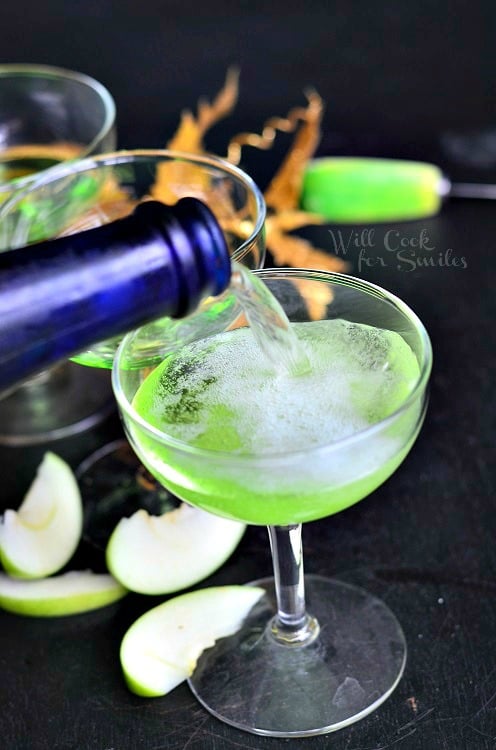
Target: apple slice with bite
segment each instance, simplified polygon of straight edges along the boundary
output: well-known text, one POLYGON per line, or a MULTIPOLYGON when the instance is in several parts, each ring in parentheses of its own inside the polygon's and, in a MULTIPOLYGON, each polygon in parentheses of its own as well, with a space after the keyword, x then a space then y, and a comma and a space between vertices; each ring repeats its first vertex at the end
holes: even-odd
POLYGON ((11 612, 23 615, 41 617, 62 616, 84 612, 105 606, 123 597, 128 592, 109 574, 99 574, 88 571, 73 571, 62 575, 40 580, 24 580, 16 579, 0 573, 0 607, 11 612))
POLYGON ((59 457, 53 453, 46 453, 34 479, 18 511, 6 510, 0 523, 0 559, 6 571, 12 575, 23 578, 42 578, 60 570, 73 555, 81 537, 83 520, 83 513, 81 497, 76 479, 70 467, 59 457))
POLYGON ((240 523, 219 517, 181 502, 179 507, 160 516, 149 515, 145 510, 139 510, 130 517, 121 519, 117 525, 107 545, 106 554, 107 567, 114 577, 130 590, 145 594, 159 594, 172 593, 191 586, 210 575, 224 563, 238 545, 246 527, 240 523))
POLYGON ((202 589, 173 598, 142 615, 127 631, 121 644, 120 655, 121 666, 129 689, 140 696, 153 697, 165 695, 191 675, 202 652, 213 645, 217 639, 234 634, 241 626, 248 613, 265 592, 260 587, 232 585, 202 589))

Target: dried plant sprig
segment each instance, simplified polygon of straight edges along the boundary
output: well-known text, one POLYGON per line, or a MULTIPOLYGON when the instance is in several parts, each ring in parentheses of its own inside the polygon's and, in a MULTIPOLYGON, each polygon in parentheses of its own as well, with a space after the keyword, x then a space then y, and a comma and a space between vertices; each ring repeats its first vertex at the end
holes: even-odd
MULTIPOLYGON (((324 104, 318 93, 312 89, 305 91, 307 105, 292 108, 285 117, 272 117, 266 120, 260 133, 242 132, 233 136, 229 141, 225 158, 233 164, 239 164, 245 147, 268 150, 273 146, 279 132, 294 133, 293 141, 282 163, 266 189, 264 197, 269 210, 266 225, 266 244, 276 264, 341 272, 347 270, 347 264, 341 259, 324 250, 315 247, 308 241, 290 233, 304 226, 324 223, 321 216, 303 211, 299 207, 305 168, 318 147, 324 104)), ((153 197, 173 203, 184 190, 208 201, 225 229, 235 236, 245 239, 253 229, 244 211, 236 212, 230 205, 229 196, 220 195, 212 187, 207 176, 193 165, 164 163, 158 167, 156 183, 152 190, 153 197)), ((183 111, 178 129, 168 144, 169 148, 193 154, 205 153, 204 136, 213 125, 232 111, 237 101, 239 85, 239 71, 235 68, 229 68, 222 88, 212 101, 201 99, 195 116, 191 111, 183 111)), ((316 316, 320 308, 313 311, 316 316)))
POLYGON ((230 114, 237 103, 239 90, 239 70, 234 67, 230 67, 227 72, 225 81, 223 86, 211 103, 206 98, 202 98, 198 104, 196 117, 190 110, 186 110, 181 113, 180 123, 177 130, 166 146, 170 149, 193 154, 199 154, 204 152, 203 139, 206 132, 216 123, 230 114))
POLYGON ((238 100, 239 88, 239 68, 235 67, 230 67, 227 71, 225 82, 222 88, 211 103, 205 98, 200 99, 198 106, 198 113, 197 117, 198 125, 203 134, 215 124, 215 123, 229 115, 233 110, 238 100))
POLYGON ((301 126, 297 129, 293 143, 282 163, 269 185, 264 195, 267 205, 274 210, 279 212, 298 209, 301 194, 304 171, 309 160, 313 157, 320 141, 320 128, 323 112, 323 102, 318 93, 312 90, 307 92, 308 105, 300 114, 301 126))
POLYGON ((345 272, 348 268, 348 264, 340 258, 316 247, 306 239, 293 235, 289 235, 278 226, 279 215, 267 218, 267 235, 270 239, 267 244, 275 263, 280 266, 289 266, 339 272, 345 272))
POLYGON ((295 138, 281 166, 271 182, 264 195, 267 205, 275 210, 297 209, 299 202, 303 173, 308 160, 313 156, 320 140, 320 125, 323 112, 323 101, 315 90, 310 89, 305 92, 308 103, 307 107, 298 107, 291 109, 285 118, 271 117, 264 123, 261 133, 246 132, 235 135, 229 142, 227 152, 227 159, 236 165, 240 161, 243 147, 247 146, 266 151, 272 147, 279 131, 287 133, 296 132, 295 138))

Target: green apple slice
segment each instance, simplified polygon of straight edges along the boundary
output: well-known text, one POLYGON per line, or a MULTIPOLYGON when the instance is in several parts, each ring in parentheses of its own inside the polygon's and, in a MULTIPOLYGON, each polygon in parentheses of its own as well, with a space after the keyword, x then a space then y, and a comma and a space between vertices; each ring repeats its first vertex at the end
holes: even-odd
POLYGON ((241 626, 247 615, 264 593, 264 588, 234 585, 202 589, 173 598, 142 615, 129 629, 123 639, 120 651, 121 666, 129 689, 139 695, 149 697, 162 696, 169 692, 192 674, 202 651, 214 645, 217 639, 234 634, 241 626))
POLYGON ((123 597, 128 592, 109 574, 97 574, 90 571, 74 571, 62 575, 40 580, 19 580, 0 573, 0 607, 11 612, 27 616, 46 617, 62 616, 84 612, 105 606, 123 597))
POLYGON ((15 576, 23 578, 42 578, 60 570, 72 556, 79 542, 82 533, 83 513, 80 491, 71 468, 59 457, 53 453, 46 453, 34 479, 18 511, 6 510, 0 524, 0 559, 6 571, 15 576))
POLYGON ((222 518, 182 503, 179 507, 160 516, 151 516, 144 510, 139 510, 129 518, 123 518, 117 525, 107 545, 106 560, 109 571, 129 590, 145 594, 159 594, 172 593, 191 586, 210 575, 224 563, 238 545, 246 527, 240 523, 222 518))

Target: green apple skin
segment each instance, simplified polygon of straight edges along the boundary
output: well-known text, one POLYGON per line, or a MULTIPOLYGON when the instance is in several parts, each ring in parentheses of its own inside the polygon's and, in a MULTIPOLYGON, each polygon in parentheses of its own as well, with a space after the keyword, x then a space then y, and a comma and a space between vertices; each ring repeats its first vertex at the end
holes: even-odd
POLYGON ((119 600, 129 592, 108 574, 97 574, 90 571, 73 571, 68 573, 50 578, 35 580, 19 580, 0 573, 0 608, 16 614, 33 617, 57 617, 77 614, 100 608, 119 600))
POLYGON ((120 658, 123 674, 128 688, 134 693, 143 697, 156 697, 165 695, 191 675, 203 650, 214 645, 216 640, 234 634, 242 625, 245 618, 265 592, 260 587, 231 585, 201 589, 173 598, 145 613, 128 629, 121 643, 120 658))
POLYGON ((160 516, 151 516, 144 510, 139 510, 129 518, 123 518, 117 525, 107 545, 106 554, 107 567, 114 577, 130 590, 143 594, 157 595, 174 593, 192 586, 209 576, 229 558, 239 544, 246 528, 244 524, 223 518, 183 503, 179 507, 160 516))
POLYGON ((18 511, 6 510, 0 522, 0 561, 7 572, 16 577, 30 579, 39 579, 56 573, 67 563, 74 553, 81 537, 83 521, 83 512, 81 496, 75 477, 70 467, 56 453, 46 453, 34 479, 18 511))

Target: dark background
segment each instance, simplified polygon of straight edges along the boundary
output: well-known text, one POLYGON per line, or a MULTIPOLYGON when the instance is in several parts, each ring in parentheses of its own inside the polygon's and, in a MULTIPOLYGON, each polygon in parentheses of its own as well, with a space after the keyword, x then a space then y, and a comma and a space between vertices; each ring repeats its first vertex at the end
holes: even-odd
POLYGON ((174 131, 181 109, 194 106, 199 96, 215 94, 229 64, 241 66, 241 98, 235 114, 209 138, 209 148, 221 153, 225 134, 231 134, 239 127, 258 128, 266 116, 283 113, 302 100, 303 88, 313 85, 327 102, 324 151, 334 145, 333 138, 353 138, 357 148, 366 149, 380 137, 389 148, 421 142, 422 146, 445 130, 487 128, 494 121, 495 4, 457 0, 437 3, 425 0, 409 3, 350 0, 327 2, 289 0, 200 3, 183 0, 162 3, 157 0, 48 0, 43 3, 3 0, 0 9, 0 62, 35 62, 65 66, 95 76, 113 92, 117 106, 121 147, 162 146, 174 131))
MULTIPOLYGON (((495 297, 494 293, 496 221, 494 202, 451 201, 435 219, 375 228, 378 248, 389 228, 412 240, 424 229, 438 252, 466 257, 467 269, 421 268, 409 274, 392 262, 387 267, 361 268, 352 250, 353 272, 395 291, 417 310, 431 334, 435 355, 430 408, 423 432, 405 463, 385 485, 358 506, 305 528, 306 570, 357 583, 385 599, 401 620, 410 647, 406 674, 392 697, 373 715, 336 735, 308 740, 273 740, 249 736, 221 724, 201 710, 184 685, 163 699, 145 701, 128 694, 122 683, 118 662, 119 640, 136 615, 157 602, 134 596, 107 610, 66 620, 38 621, 0 615, 0 745, 8 750, 159 750, 229 750, 241 747, 269 750, 290 747, 344 750, 491 750, 496 747, 496 616, 494 462, 495 297)), ((241 98, 234 114, 208 134, 207 148, 222 155, 229 136, 240 130, 259 129, 266 118, 304 102, 303 89, 312 84, 327 102, 320 152, 414 157, 439 162, 453 179, 496 180, 495 5, 489 2, 331 2, 213 3, 88 0, 83 2, 4 0, 0 7, 0 62, 40 62, 79 70, 100 79, 115 96, 120 147, 163 147, 176 128, 181 110, 218 91, 230 63, 241 67, 241 98)), ((268 572, 270 564, 265 530, 251 527, 233 559, 205 584, 248 581, 268 572)), ((7 488, 1 504, 18 504, 44 448, 2 452, 1 465, 7 488)), ((94 433, 54 447, 74 465, 94 447, 119 430, 114 421, 94 433)), ((263 186, 289 143, 282 135, 272 153, 246 153, 243 165, 263 186)), ((319 228, 311 235, 321 247, 333 250, 328 228, 319 228)))

